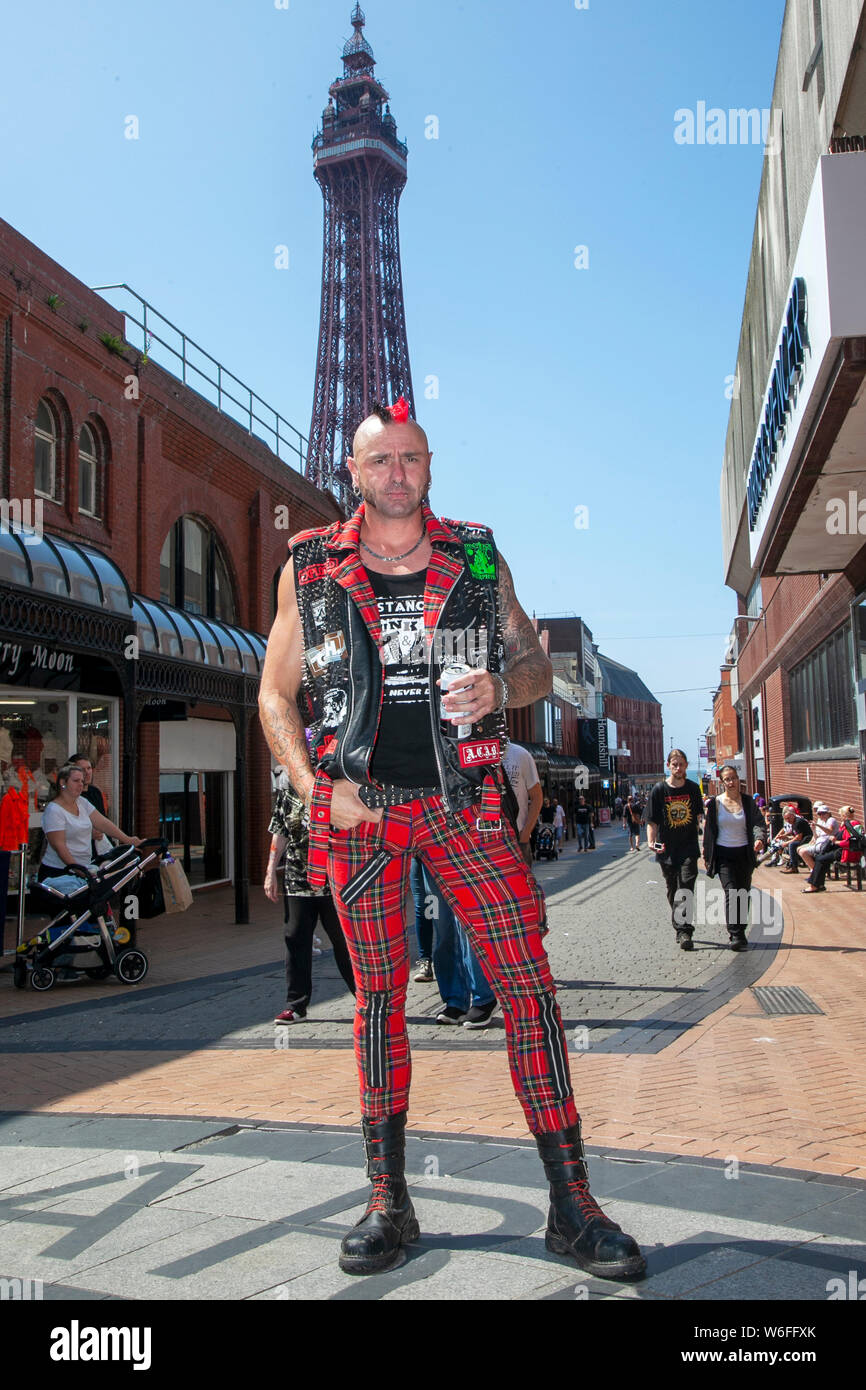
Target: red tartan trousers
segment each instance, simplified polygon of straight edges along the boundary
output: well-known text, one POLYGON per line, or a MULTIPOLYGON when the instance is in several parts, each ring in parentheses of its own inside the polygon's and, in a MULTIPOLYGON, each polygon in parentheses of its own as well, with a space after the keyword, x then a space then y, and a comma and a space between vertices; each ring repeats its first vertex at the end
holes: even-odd
POLYGON ((405 1009, 410 963, 405 905, 411 857, 418 854, 467 932, 503 1011, 512 1080, 531 1133, 549 1133, 577 1123, 564 1035, 551 974, 540 933, 544 915, 544 897, 524 861, 513 829, 504 819, 499 830, 477 829, 478 805, 447 817, 437 796, 386 809, 381 823, 366 822, 354 829, 329 831, 328 876, 352 961, 357 987, 354 1035, 363 1115, 372 1122, 387 1118, 408 1108, 411 1068, 405 1009), (383 871, 348 908, 339 890, 381 849, 394 855, 383 871))

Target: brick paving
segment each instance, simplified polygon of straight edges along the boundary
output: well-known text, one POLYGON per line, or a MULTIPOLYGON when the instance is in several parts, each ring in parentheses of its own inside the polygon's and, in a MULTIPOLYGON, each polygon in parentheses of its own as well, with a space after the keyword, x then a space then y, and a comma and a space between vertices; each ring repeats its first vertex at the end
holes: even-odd
MULTIPOLYGON (((827 893, 803 898, 803 876, 791 880, 761 869, 755 883, 766 890, 782 890, 784 935, 759 983, 800 986, 825 1012, 821 1015, 767 1016, 747 987, 653 1052, 604 1051, 592 1045, 571 1053, 573 1076, 586 1136, 593 1146, 720 1159, 864 1179, 866 1168, 866 897, 829 880, 827 893)), ((109 1050, 7 1051, 0 1086, 0 1111, 197 1117, 284 1123, 353 1125, 359 1120, 354 1059, 346 1046, 318 1046, 287 1029, 271 1042, 252 1047, 188 1047, 158 1051, 114 1046, 109 1050)), ((512 1138, 526 1133, 510 1084, 504 1049, 484 1042, 467 1059, 459 1055, 464 1038, 416 1049, 410 1127, 430 1132, 512 1138)), ((147 985, 201 980, 203 958, 210 976, 238 969, 273 963, 276 907, 250 928, 226 927, 224 906, 216 895, 199 900, 187 919, 164 919, 145 928, 154 964, 147 985)), ((48 996, 13 991, 0 976, 0 1020, 49 1014, 83 998, 77 986, 48 996)))

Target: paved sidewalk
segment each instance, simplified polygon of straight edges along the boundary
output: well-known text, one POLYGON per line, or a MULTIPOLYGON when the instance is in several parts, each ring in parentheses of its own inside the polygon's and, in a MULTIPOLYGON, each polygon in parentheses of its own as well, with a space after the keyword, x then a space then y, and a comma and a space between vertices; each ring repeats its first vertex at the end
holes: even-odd
POLYGON ((849 1180, 759 1172, 711 1162, 589 1151, 594 1190, 608 1212, 638 1239, 647 1257, 650 1277, 636 1285, 595 1279, 544 1249, 546 1203, 539 1161, 532 1141, 514 1142, 413 1133, 407 1143, 407 1172, 423 1235, 400 1269, 364 1279, 341 1274, 336 1264, 338 1244, 367 1201, 362 1148, 355 1131, 332 1126, 247 1127, 215 1121, 40 1115, 0 1117, 0 1276, 47 1300, 155 1299, 160 1300, 566 1300, 678 1302, 800 1300, 816 1303, 849 1296, 866 1274, 866 1184, 849 1180))
MULTIPOLYGON (((767 891, 782 891, 784 935, 736 957, 719 949, 719 931, 699 929, 693 954, 673 953, 669 965, 676 970, 673 1005, 652 984, 650 1015, 639 1015, 627 984, 615 1028, 628 1039, 642 1033, 650 1048, 610 1050, 611 1033, 597 1017, 605 979, 578 979, 562 965, 570 903, 598 896, 592 881, 574 889, 574 874, 608 876, 611 892, 631 875, 645 900, 651 950, 671 953, 661 892, 642 889, 648 861, 622 855, 613 839, 613 857, 567 855, 547 880, 551 918, 550 950, 569 1036, 576 1092, 589 1142, 642 1152, 726 1159, 866 1179, 866 897, 832 881, 825 895, 802 896, 801 882, 763 869, 755 881, 767 891), (823 1013, 768 1018, 749 987, 755 982, 801 986, 823 1013), (726 975, 725 1001, 702 1016, 707 1004, 726 975)), ((358 1123, 356 1075, 350 1048, 350 1000, 341 990, 329 952, 321 958, 318 989, 330 1015, 317 1039, 302 1029, 274 1030, 263 1002, 279 987, 279 909, 256 904, 256 925, 240 928, 227 924, 225 895, 203 896, 185 919, 167 919, 141 929, 155 966, 145 985, 129 992, 115 984, 74 986, 42 996, 13 990, 8 976, 0 976, 0 1012, 5 1015, 0 1110, 211 1117, 276 1124, 358 1123), (249 1015, 238 1028, 225 1027, 222 1014, 239 1002, 249 1015), (112 1033, 110 1015, 129 1010, 123 1028, 112 1033)), ((415 1072, 409 1125, 422 1130, 522 1139, 526 1130, 511 1089, 501 1031, 475 1035, 430 1024, 430 989, 414 985, 409 1000, 415 1072)))

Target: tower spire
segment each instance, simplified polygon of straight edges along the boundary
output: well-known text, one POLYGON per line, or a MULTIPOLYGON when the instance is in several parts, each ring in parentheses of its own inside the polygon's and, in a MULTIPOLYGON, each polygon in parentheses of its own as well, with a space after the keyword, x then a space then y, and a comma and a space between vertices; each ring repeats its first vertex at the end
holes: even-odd
POLYGON ((357 2, 350 17, 354 32, 342 48, 343 75, 331 84, 321 129, 313 141, 314 173, 324 199, 324 237, 321 311, 313 410, 306 474, 317 486, 331 490, 346 507, 349 502, 350 478, 345 464, 354 432, 375 401, 393 401, 403 395, 412 406, 413 397, 405 319, 399 249, 398 205, 407 177, 407 146, 399 141, 387 91, 376 78, 374 53, 364 34, 366 16, 357 2))

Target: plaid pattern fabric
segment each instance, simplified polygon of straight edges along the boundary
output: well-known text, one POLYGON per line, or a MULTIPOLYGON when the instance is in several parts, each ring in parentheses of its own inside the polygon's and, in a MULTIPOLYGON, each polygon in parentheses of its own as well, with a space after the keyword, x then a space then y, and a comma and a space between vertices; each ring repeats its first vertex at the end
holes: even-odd
POLYGON ((328 874, 358 984, 354 1032, 363 1116, 375 1122, 406 1110, 412 1071, 404 1009, 410 968, 405 903, 411 857, 417 853, 465 928, 502 1007, 512 1079, 531 1132, 544 1133, 565 1129, 577 1122, 564 1037, 550 969, 540 936, 545 907, 541 891, 526 867, 511 826, 504 820, 497 832, 476 829, 477 806, 447 817, 438 796, 387 809, 380 824, 368 822, 350 831, 330 830, 328 874), (394 856, 364 892, 347 908, 339 890, 383 849, 394 856))

